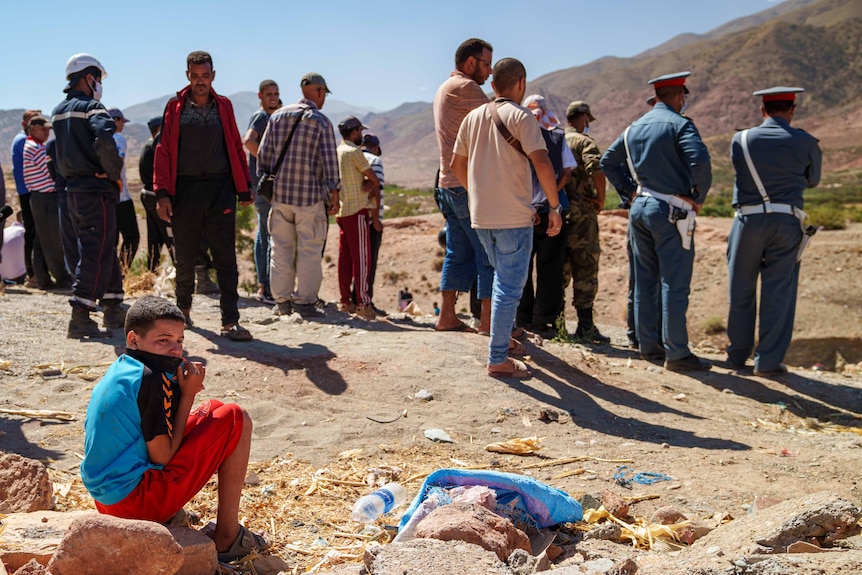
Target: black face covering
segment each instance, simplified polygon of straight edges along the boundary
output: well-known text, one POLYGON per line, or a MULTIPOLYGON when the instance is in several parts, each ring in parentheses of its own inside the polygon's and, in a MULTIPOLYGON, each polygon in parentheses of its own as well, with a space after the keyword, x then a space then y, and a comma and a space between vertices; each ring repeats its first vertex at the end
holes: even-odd
POLYGON ((171 375, 175 374, 178 369, 183 362, 183 358, 179 358, 154 354, 144 351, 131 349, 127 348, 125 352, 128 355, 140 361, 153 370, 171 375))

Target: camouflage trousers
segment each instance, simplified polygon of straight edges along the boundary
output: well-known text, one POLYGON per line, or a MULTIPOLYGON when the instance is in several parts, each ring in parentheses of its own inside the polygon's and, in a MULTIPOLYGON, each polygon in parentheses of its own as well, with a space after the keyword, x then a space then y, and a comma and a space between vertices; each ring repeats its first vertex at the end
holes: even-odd
POLYGON ((571 202, 571 207, 567 219, 567 224, 565 228, 567 255, 563 271, 563 280, 564 292, 571 279, 573 284, 573 293, 572 304, 577 309, 591 309, 598 290, 598 275, 600 254, 601 250, 599 240, 597 214, 597 210, 594 204, 585 200, 576 200, 571 202))

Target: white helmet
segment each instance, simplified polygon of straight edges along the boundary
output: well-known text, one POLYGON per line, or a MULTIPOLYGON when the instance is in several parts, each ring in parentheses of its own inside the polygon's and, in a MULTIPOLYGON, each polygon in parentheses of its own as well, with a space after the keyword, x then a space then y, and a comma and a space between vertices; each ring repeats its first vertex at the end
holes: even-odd
POLYGON ((92 55, 84 53, 72 55, 67 62, 65 71, 67 80, 70 80, 72 76, 90 67, 95 67, 99 69, 101 73, 101 80, 105 79, 107 75, 106 71, 99 61, 92 55))

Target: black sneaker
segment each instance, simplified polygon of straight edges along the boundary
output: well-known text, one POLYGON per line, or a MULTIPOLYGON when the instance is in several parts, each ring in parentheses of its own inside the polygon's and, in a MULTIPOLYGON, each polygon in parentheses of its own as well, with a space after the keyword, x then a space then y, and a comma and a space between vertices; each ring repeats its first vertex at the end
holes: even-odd
POLYGON ((600 333, 597 327, 593 325, 586 329, 581 329, 580 324, 574 335, 575 339, 592 343, 607 344, 611 342, 610 338, 600 333))
POLYGON ((764 377, 776 377, 784 375, 788 373, 788 370, 785 364, 779 364, 779 366, 772 370, 762 370, 755 368, 753 372, 755 376, 764 377))
POLYGON ((292 302, 288 300, 283 302, 276 303, 273 308, 273 315, 280 316, 289 316, 294 312, 292 302))
POLYGON ((699 358, 695 354, 690 354, 682 359, 674 360, 665 360, 664 368, 669 371, 679 372, 692 371, 709 371, 711 368, 711 363, 708 362, 699 358))

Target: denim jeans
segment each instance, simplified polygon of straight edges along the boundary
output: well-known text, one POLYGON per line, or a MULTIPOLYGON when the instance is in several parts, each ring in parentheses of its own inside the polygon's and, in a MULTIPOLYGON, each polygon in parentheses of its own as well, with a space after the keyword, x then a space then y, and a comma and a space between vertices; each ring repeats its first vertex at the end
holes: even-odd
POLYGON ((668 221, 669 207, 667 203, 648 196, 638 196, 630 207, 629 222, 632 231, 635 272, 635 289, 634 298, 636 326, 640 352, 645 355, 665 350, 667 360, 678 360, 690 355, 686 319, 695 250, 693 243, 690 250, 684 250, 676 226, 668 221), (656 301, 661 301, 661 314, 657 313, 656 301))
POLYGON ((517 310, 527 278, 533 243, 533 227, 505 229, 479 229, 475 230, 494 271, 493 282, 490 341, 489 346, 489 366, 506 362, 511 334, 517 310))
POLYGON ((268 200, 259 196, 255 197, 254 206, 257 213, 257 233, 254 246, 254 258, 258 282, 259 285, 263 285, 265 294, 271 294, 270 287, 269 272, 270 250, 270 236, 268 224, 268 220, 271 204, 268 200))
POLYGON ((466 189, 461 188, 439 188, 440 206, 446 221, 446 251, 441 276, 440 291, 469 292, 478 273, 478 299, 487 299, 491 297, 494 271, 482 246, 476 232, 471 226, 466 189))

